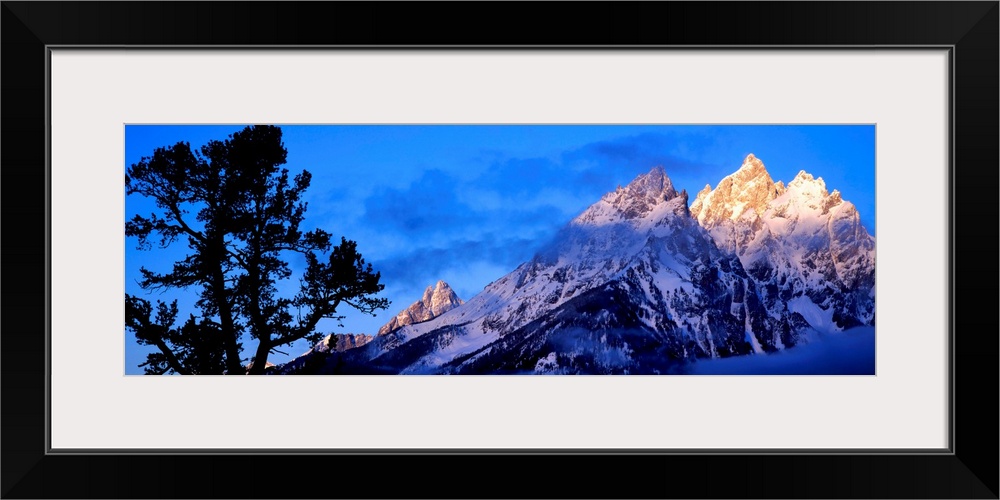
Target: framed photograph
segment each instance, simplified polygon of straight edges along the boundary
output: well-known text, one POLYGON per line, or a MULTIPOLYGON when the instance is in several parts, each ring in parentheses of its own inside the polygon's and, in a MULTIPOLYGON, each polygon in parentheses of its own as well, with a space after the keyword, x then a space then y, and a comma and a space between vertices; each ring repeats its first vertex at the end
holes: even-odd
MULTIPOLYGON (((125 373, 153 375, 712 375, 876 375, 875 226, 876 132, 875 124, 799 125, 390 124, 205 126, 127 124, 126 128, 125 373), (224 232, 226 252, 215 253, 203 243, 224 232), (228 134, 197 148, 186 140, 228 134), (292 175, 284 165, 296 169, 305 160, 315 167, 292 175), (186 139, 166 147, 150 146, 176 138, 186 139)), ((630 69, 685 63, 653 57, 630 69)), ((448 61, 430 56, 424 64, 448 61)))
POLYGON ((332 477, 338 496, 478 496, 451 486, 448 477, 478 477, 487 496, 894 497, 997 498, 997 319, 988 304, 996 295, 996 226, 984 220, 998 207, 998 3, 652 3, 573 7, 581 30, 516 5, 430 4, 4 2, 4 121, 8 282, 3 357, 3 497, 301 497, 316 486, 298 478, 332 477), (509 480, 510 470, 549 470, 567 466, 593 481, 509 480), (497 28, 444 22, 453 16, 496 19, 497 28))

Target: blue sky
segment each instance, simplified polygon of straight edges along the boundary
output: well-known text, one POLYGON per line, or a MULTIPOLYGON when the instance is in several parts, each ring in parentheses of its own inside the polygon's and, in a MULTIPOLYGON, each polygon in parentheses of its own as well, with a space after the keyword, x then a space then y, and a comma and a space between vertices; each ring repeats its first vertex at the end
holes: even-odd
MULTIPOLYGON (((528 259, 569 220, 606 193, 661 164, 677 189, 686 189, 691 196, 736 170, 749 152, 763 161, 774 180, 790 181, 800 169, 824 179, 829 190, 836 189, 857 206, 867 230, 875 236, 875 126, 776 126, 543 125, 539 126, 402 125, 346 126, 300 125, 282 127, 290 173, 307 170, 314 175, 304 200, 309 203, 304 225, 357 241, 359 251, 381 274, 390 308, 373 317, 345 309, 344 329, 332 322, 319 324, 323 333, 375 333, 382 324, 421 296, 423 289, 443 278, 466 300, 528 259)), ((152 153, 154 149, 184 141, 196 148, 213 139, 223 139, 245 125, 221 126, 130 125, 125 127, 125 167, 152 153)), ((149 294, 135 285, 141 265, 155 271, 167 271, 188 252, 183 240, 168 249, 137 250, 134 238, 125 239, 126 292, 151 300, 178 300, 180 306, 193 312, 195 290, 149 294)), ((140 373, 147 350, 126 333, 126 373, 140 373)), ((136 214, 147 216, 156 210, 151 201, 135 195, 126 197, 126 219, 136 214)), ((282 287, 292 296, 305 260, 292 257, 293 278, 282 287)), ((272 355, 268 361, 280 363, 310 348, 303 343, 288 350, 289 356, 272 355)))

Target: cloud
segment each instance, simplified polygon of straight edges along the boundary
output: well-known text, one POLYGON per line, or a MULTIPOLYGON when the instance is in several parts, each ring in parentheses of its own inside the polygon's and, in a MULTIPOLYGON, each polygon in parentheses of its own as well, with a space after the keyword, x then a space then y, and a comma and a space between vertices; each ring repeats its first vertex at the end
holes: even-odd
MULTIPOLYGON (((486 262, 504 269, 508 272, 533 256, 537 241, 530 238, 507 238, 491 233, 478 240, 465 240, 453 242, 447 246, 415 248, 408 253, 391 258, 373 262, 373 267, 381 272, 387 281, 392 280, 391 285, 398 288, 426 286, 433 283, 448 271, 465 269, 479 262, 486 262)), ((497 279, 500 275, 491 278, 497 279)))
MULTIPOLYGON (((669 172, 696 171, 704 166, 666 154, 677 141, 666 134, 642 134, 613 140, 590 143, 552 158, 539 157, 525 158, 491 156, 487 167, 450 173, 442 168, 423 171, 418 178, 405 187, 377 187, 362 201, 363 213, 358 219, 365 229, 378 235, 383 253, 373 263, 388 284, 391 280, 401 286, 422 287, 457 269, 469 269, 475 263, 509 271, 530 258, 572 218, 617 185, 626 183, 655 165, 663 165, 669 172)), ((483 276, 484 284, 500 276, 483 276)))
POLYGON ((687 159, 678 155, 692 148, 692 144, 706 145, 712 142, 710 138, 692 134, 680 137, 676 134, 654 133, 645 133, 627 137, 591 143, 563 155, 563 164, 591 164, 591 168, 583 172, 581 179, 589 183, 604 182, 609 179, 609 175, 600 175, 609 171, 609 167, 616 169, 623 169, 638 174, 658 165, 664 167, 668 175, 699 172, 710 165, 687 159))
POLYGON ((455 179, 441 170, 428 170, 415 182, 406 189, 380 189, 364 201, 366 222, 384 227, 387 229, 411 235, 415 234, 426 235, 472 222, 468 213, 469 208, 458 201, 454 188, 455 179))
POLYGON ((562 210, 563 217, 572 217, 618 185, 623 185, 655 166, 663 166, 679 188, 685 187, 676 181, 695 175, 704 176, 705 169, 717 169, 717 166, 682 158, 679 153, 711 143, 714 139, 692 133, 680 137, 676 134, 646 133, 637 135, 590 143, 563 153, 554 159, 542 158, 496 158, 472 186, 481 191, 493 190, 500 193, 500 197, 516 206, 538 203, 537 195, 544 192, 551 200, 551 205, 562 210))
POLYGON ((513 179, 504 183, 489 184, 481 181, 470 183, 460 181, 457 177, 440 170, 430 170, 405 189, 384 188, 376 191, 364 201, 364 214, 362 218, 366 226, 376 228, 382 233, 406 240, 411 247, 439 246, 457 240, 483 240, 484 235, 491 232, 504 232, 524 237, 535 234, 542 230, 550 231, 553 226, 565 222, 567 212, 558 205, 565 202, 560 196, 545 196, 546 187, 533 193, 516 193, 515 185, 523 188, 524 183, 513 179))

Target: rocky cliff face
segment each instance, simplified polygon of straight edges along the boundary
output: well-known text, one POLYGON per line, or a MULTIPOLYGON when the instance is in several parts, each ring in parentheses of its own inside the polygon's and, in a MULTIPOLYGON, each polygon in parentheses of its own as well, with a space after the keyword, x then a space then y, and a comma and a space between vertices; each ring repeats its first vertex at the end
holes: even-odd
POLYGON ((430 320, 464 303, 455 293, 445 281, 438 281, 435 285, 426 287, 422 298, 397 314, 393 319, 379 329, 378 335, 384 335, 401 327, 430 320))
POLYGON ((758 216, 762 215, 772 200, 784 192, 784 184, 773 182, 762 161, 750 153, 736 172, 722 179, 714 190, 708 185, 698 193, 691 207, 691 213, 702 226, 713 227, 729 221, 738 220, 748 213, 758 216))

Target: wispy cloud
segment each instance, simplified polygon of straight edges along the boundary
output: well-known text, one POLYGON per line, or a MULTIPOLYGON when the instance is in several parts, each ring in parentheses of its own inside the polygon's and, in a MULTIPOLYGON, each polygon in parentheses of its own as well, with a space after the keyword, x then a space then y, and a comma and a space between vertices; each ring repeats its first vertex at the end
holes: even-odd
POLYGON ((364 201, 365 212, 364 217, 365 222, 409 236, 430 236, 443 232, 450 232, 475 220, 470 213, 470 208, 459 201, 456 194, 455 178, 440 170, 428 170, 415 182, 406 189, 396 189, 384 188, 377 191, 364 201))
POLYGON ((813 375, 836 374, 874 375, 876 362, 875 327, 859 327, 838 333, 815 338, 811 341, 777 353, 706 360, 700 360, 692 364, 690 368, 690 374, 735 375, 755 374, 766 375, 813 375))
POLYGON ((396 287, 422 287, 433 283, 447 272, 465 270, 478 263, 486 263, 512 271, 516 266, 532 257, 536 240, 524 238, 508 238, 491 233, 478 240, 464 240, 451 243, 443 247, 418 247, 407 253, 395 257, 374 262, 373 264, 385 276, 391 277, 396 287))
POLYGON ((687 135, 682 139, 675 134, 659 133, 645 133, 626 137, 591 143, 563 154, 563 162, 567 164, 583 164, 592 166, 586 171, 588 180, 592 182, 605 182, 609 177, 601 174, 616 170, 642 171, 657 165, 663 166, 669 175, 683 174, 693 172, 703 172, 705 168, 715 166, 693 160, 688 156, 681 155, 691 148, 692 143, 708 144, 715 140, 705 136, 687 135))
POLYGON ((559 228, 605 193, 655 165, 663 165, 672 174, 702 170, 706 166, 668 154, 676 141, 670 135, 650 133, 590 143, 551 158, 539 157, 520 158, 489 154, 490 161, 483 170, 454 172, 439 168, 426 170, 406 187, 377 187, 362 202, 363 212, 357 220, 369 230, 378 232, 388 252, 375 262, 387 279, 416 286, 435 281, 445 270, 473 263, 488 263, 494 268, 513 269, 554 237, 559 228))

